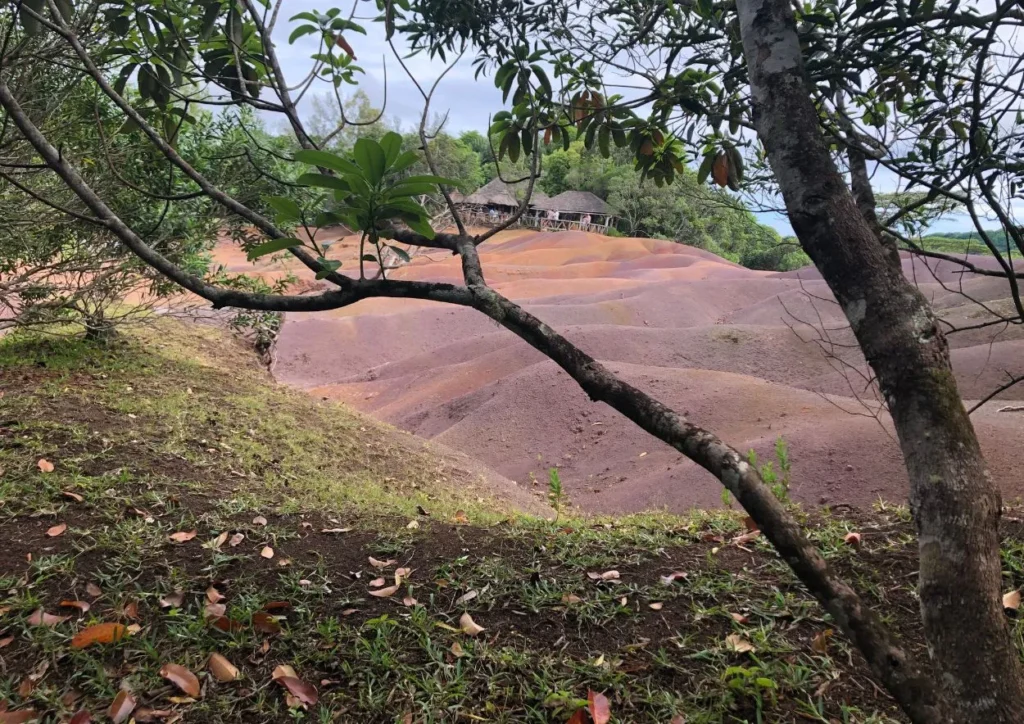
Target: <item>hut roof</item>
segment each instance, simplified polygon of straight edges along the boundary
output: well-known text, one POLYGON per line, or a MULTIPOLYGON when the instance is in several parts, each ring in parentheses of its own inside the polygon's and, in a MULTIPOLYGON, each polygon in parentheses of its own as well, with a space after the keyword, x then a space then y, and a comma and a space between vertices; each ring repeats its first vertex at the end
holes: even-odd
POLYGON ((586 191, 566 191, 556 196, 535 204, 536 207, 545 210, 552 210, 569 213, 586 213, 608 215, 614 214, 614 209, 604 201, 594 194, 586 191))
MULTIPOLYGON (((483 205, 519 206, 521 198, 526 193, 527 183, 523 182, 516 184, 507 184, 499 178, 495 178, 473 193, 463 199, 463 203, 483 205)), ((531 206, 543 201, 547 201, 548 198, 535 184, 531 198, 531 206)))

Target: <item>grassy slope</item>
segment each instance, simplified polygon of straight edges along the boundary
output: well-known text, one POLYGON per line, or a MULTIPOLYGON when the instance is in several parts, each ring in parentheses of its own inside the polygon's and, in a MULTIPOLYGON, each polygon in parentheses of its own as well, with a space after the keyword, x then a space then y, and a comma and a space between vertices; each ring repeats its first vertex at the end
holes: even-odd
MULTIPOLYGON (((621 521, 512 519, 470 486, 478 481, 384 426, 272 386, 243 350, 213 330, 164 322, 106 350, 74 342, 0 341, 0 536, 0 711, 33 709, 62 721, 81 707, 100 717, 120 689, 130 689, 140 704, 189 721, 530 722, 566 721, 590 687, 610 697, 615 721, 668 722, 678 714, 691 723, 763 721, 901 722, 889 700, 870 682, 841 636, 826 637, 827 647, 816 652, 810 643, 830 626, 763 542, 729 542, 743 529, 739 516, 695 514, 692 518, 636 517, 621 521), (114 620, 140 628, 117 644, 74 650, 69 639, 88 625, 114 620), (290 706, 270 672, 283 663, 319 690, 319 702, 305 710, 290 706), (157 673, 169 661, 199 673, 203 696, 187 700, 157 673), (223 595, 232 630, 220 631, 204 618, 205 592, 212 585, 223 595), (204 671, 211 652, 223 654, 242 670, 240 681, 218 684, 204 671), (393 598, 370 597, 370 580, 382 575, 390 586, 396 565, 413 569, 393 598), (257 614, 269 601, 287 601, 278 632, 269 633, 257 614), (53 627, 31 625, 27 618, 37 609, 71 618, 53 627), (457 631, 465 611, 487 630, 474 638, 457 631), (736 652, 727 641, 732 633, 755 645, 754 652, 736 652), (586 573, 619 570, 619 581, 593 582, 586 573), (88 601, 88 613, 59 607, 63 598, 88 601), (245 535, 240 545, 213 545, 223 533, 245 535), (181 607, 163 608, 159 599, 180 590, 181 607), (176 545, 169 534, 194 530, 196 538, 176 545), (674 570, 688 575, 666 586, 659 578, 674 570), (378 571, 367 557, 397 561, 378 571), (38 470, 40 457, 55 464, 51 474, 38 470), (59 537, 45 535, 57 523, 69 526, 59 537)), ((874 597, 918 649, 912 541, 904 510, 892 510, 858 521, 822 518, 812 531, 832 560, 874 597), (865 532, 861 553, 842 544, 842 537, 853 526, 865 532)), ((1006 557, 1015 576, 1020 576, 1020 545, 1006 557)))

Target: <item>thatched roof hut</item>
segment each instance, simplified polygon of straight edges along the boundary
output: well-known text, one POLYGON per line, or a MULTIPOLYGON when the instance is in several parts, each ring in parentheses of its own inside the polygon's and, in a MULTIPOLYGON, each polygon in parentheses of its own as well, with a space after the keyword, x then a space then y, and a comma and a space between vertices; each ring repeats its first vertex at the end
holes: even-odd
POLYGON ((594 214, 606 216, 614 215, 614 209, 595 194, 585 191, 566 191, 556 196, 542 201, 538 201, 534 204, 535 208, 543 210, 551 210, 571 214, 594 214))
MULTIPOLYGON (((519 206, 528 186, 526 182, 515 184, 507 184, 499 178, 495 178, 473 193, 462 199, 460 203, 482 206, 492 206, 515 207, 519 206)), ((549 199, 535 183, 531 198, 531 207, 540 203, 549 199)))

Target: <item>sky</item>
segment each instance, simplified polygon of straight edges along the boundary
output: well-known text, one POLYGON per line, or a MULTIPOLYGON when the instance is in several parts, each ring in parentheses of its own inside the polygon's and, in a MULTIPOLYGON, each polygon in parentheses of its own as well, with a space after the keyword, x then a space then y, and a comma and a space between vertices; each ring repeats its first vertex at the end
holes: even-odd
MULTIPOLYGON (((376 107, 384 105, 387 118, 397 121, 403 129, 410 130, 418 125, 423 108, 422 96, 396 59, 384 36, 383 24, 371 21, 376 14, 375 2, 357 1, 356 21, 367 30, 367 35, 347 32, 346 39, 355 51, 358 65, 365 71, 357 86, 365 92, 376 107)), ((472 51, 458 61, 439 84, 431 105, 431 118, 449 114, 445 129, 455 135, 467 130, 483 131, 487 127, 489 116, 502 109, 501 95, 487 75, 475 81, 472 51)), ((333 4, 319 5, 311 0, 285 0, 273 36, 282 67, 292 86, 303 79, 311 66, 310 55, 318 51, 318 43, 313 35, 304 36, 291 45, 287 37, 297 24, 288 20, 297 13, 316 9, 325 13, 333 4)), ((446 67, 439 59, 432 60, 424 53, 405 59, 406 65, 423 87, 429 88, 446 67)), ((935 222, 929 232, 969 231, 974 229, 969 217, 960 214, 951 214, 935 222)), ((792 229, 784 214, 766 212, 755 214, 762 223, 771 226, 783 235, 792 235, 792 229)), ((310 113, 312 94, 331 92, 328 83, 317 82, 300 104, 300 113, 310 113)), ((895 178, 886 178, 887 174, 879 174, 875 179, 876 191, 895 190, 895 178)), ((396 47, 404 57, 409 51, 396 33, 396 47)), ((352 4, 340 5, 343 14, 351 12, 352 4)), ((356 86, 348 86, 346 93, 352 94, 356 86)))

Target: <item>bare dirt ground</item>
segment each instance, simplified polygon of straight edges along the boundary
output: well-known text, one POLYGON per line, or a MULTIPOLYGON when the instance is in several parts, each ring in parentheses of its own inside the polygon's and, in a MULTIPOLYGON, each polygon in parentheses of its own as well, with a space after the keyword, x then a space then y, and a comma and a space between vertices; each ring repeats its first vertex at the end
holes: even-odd
MULTIPOLYGON (((891 426, 873 417, 878 408, 865 383, 867 372, 839 308, 814 269, 783 273, 750 271, 696 248, 650 239, 616 239, 586 233, 514 231, 501 234, 481 249, 488 281, 623 376, 743 450, 754 449, 761 460, 771 459, 773 442, 784 436, 793 462, 792 496, 806 503, 867 506, 878 499, 905 500, 906 477, 891 426)), ((339 311, 287 316, 276 348, 275 377, 312 394, 341 400, 409 431, 463 451, 524 487, 542 490, 551 466, 557 466, 572 502, 587 511, 615 513, 661 508, 673 511, 721 505, 719 483, 601 403, 592 403, 559 368, 521 341, 474 311, 427 302, 371 299, 339 311)), ((966 400, 980 399, 1011 375, 1024 373, 1024 334, 998 325, 951 335, 957 379, 966 400)), ((903 266, 945 318, 960 327, 993 318, 977 301, 997 310, 1006 303, 1007 287, 1000 279, 958 274, 953 265, 905 261, 903 266)), ((1010 390, 972 414, 992 470, 1009 500, 1024 493, 1017 452, 1024 425, 1024 413, 999 410, 1024 397, 1024 385, 1010 390)), ((430 252, 392 274, 397 278, 459 282, 458 260, 442 252, 430 252)), ((232 271, 252 271, 239 252, 222 248, 217 259, 232 271)), ((354 240, 347 238, 333 248, 351 274, 357 257, 354 240)), ((279 259, 261 267, 259 273, 277 277, 293 267, 279 259)))

